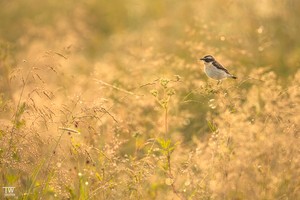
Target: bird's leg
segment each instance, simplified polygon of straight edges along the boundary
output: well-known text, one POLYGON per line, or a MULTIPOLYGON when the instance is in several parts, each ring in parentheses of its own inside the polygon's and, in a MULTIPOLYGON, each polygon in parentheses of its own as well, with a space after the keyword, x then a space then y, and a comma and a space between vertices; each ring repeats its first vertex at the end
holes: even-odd
POLYGON ((221 80, 218 80, 217 84, 218 86, 221 82, 221 80))

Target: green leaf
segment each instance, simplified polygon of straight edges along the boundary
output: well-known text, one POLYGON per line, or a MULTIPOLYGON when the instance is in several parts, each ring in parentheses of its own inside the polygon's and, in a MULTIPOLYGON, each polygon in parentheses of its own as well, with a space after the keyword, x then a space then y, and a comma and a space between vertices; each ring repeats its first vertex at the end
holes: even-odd
POLYGON ((218 129, 217 128, 214 124, 209 121, 207 121, 208 126, 211 131, 214 132, 218 129))

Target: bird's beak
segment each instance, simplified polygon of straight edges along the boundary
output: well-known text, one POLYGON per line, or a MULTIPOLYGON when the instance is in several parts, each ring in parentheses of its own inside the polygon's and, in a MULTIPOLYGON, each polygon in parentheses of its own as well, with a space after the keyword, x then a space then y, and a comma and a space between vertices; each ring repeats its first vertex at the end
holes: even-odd
POLYGON ((204 60, 204 58, 200 58, 200 60, 204 60))

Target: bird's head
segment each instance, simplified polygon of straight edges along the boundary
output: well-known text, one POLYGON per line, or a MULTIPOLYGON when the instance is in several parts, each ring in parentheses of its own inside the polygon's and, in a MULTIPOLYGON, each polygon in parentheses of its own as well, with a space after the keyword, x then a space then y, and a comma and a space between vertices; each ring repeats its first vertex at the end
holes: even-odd
POLYGON ((215 61, 214 57, 210 55, 207 55, 202 58, 199 59, 202 60, 207 63, 209 63, 215 61))

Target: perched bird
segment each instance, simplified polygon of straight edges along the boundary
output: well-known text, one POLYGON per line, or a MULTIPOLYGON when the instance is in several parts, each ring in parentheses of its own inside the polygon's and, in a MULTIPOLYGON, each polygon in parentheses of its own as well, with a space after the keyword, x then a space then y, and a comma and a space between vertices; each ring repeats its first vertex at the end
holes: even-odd
POLYGON ((208 55, 201 58, 200 59, 200 60, 204 61, 204 70, 207 76, 213 79, 218 80, 218 84, 221 80, 228 78, 238 79, 237 78, 237 77, 229 73, 227 69, 223 67, 220 63, 216 61, 214 57, 210 55, 208 55))

